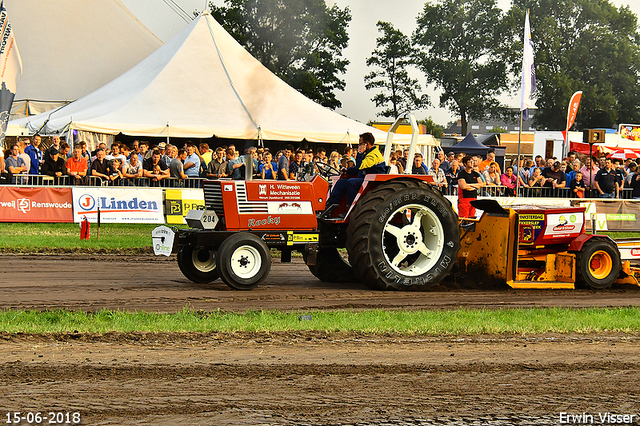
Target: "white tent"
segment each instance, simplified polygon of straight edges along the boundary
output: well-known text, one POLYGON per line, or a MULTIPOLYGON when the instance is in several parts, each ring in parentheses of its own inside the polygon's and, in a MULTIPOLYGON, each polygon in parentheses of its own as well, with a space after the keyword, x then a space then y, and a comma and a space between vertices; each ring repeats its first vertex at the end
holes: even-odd
MULTIPOLYGON (((225 138, 323 142, 357 143, 359 133, 372 132, 380 143, 386 139, 386 133, 347 118, 325 108, 308 99, 274 75, 232 38, 208 13, 201 15, 172 39, 123 75, 90 94, 52 113, 18 120, 23 124, 27 122, 32 131, 39 128, 46 122, 45 130, 49 133, 73 130, 114 135, 120 133, 133 136, 207 138, 214 136, 225 138)), ((431 135, 423 135, 421 143, 436 144, 431 135)), ((393 142, 408 141, 407 135, 397 135, 393 142)))
POLYGON ((42 112, 58 107, 87 95, 127 71, 162 45, 161 41, 151 32, 118 0, 4 0, 22 57, 24 71, 19 84, 12 110, 12 119, 42 112))

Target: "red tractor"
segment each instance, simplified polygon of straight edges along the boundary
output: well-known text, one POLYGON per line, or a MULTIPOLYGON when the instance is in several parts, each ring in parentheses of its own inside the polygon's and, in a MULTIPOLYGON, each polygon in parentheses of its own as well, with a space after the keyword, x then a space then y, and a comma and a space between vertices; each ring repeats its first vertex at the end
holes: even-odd
MULTIPOLYGON (((300 251, 311 272, 321 280, 329 282, 361 282, 374 289, 405 289, 435 285, 448 275, 455 261, 460 245, 458 219, 449 201, 430 185, 431 177, 407 175, 367 175, 353 204, 348 206, 344 202, 328 215, 324 208, 329 191, 329 167, 320 165, 320 173, 310 181, 241 181, 221 180, 204 182, 205 211, 190 211, 186 219, 191 228, 179 230, 175 242, 179 266, 185 277, 195 282, 208 283, 220 278, 232 288, 246 290, 254 288, 268 275, 271 265, 271 249, 280 249, 282 262, 290 262, 292 251, 300 251), (342 254, 346 248, 348 260, 342 254)), ((416 147, 414 138, 410 154, 410 161, 416 147)), ((386 143, 390 150, 392 135, 386 143)))

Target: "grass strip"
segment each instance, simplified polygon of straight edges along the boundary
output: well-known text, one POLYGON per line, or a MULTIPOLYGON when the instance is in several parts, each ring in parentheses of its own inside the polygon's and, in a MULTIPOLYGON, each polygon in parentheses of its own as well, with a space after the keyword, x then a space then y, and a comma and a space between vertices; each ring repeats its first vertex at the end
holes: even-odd
POLYGON ((132 312, 104 310, 93 313, 63 310, 46 311, 10 310, 0 311, 0 332, 17 333, 75 333, 137 332, 258 332, 311 330, 331 332, 348 332, 444 335, 569 333, 586 333, 609 332, 640 333, 640 307, 598 308, 576 309, 569 308, 480 310, 461 309, 448 311, 389 311, 381 310, 347 311, 284 312, 274 311, 249 311, 245 313, 212 312, 208 313, 185 308, 175 313, 132 312), (300 320, 303 315, 309 315, 311 320, 300 320))
POLYGON ((4 251, 35 252, 41 252, 47 249, 74 250, 81 250, 94 251, 98 250, 115 252, 128 249, 150 249, 152 243, 151 232, 158 224, 103 224, 100 228, 100 240, 97 239, 97 225, 92 223, 90 230, 90 240, 80 240, 80 228, 79 224, 61 223, 0 223, 0 248, 4 251))

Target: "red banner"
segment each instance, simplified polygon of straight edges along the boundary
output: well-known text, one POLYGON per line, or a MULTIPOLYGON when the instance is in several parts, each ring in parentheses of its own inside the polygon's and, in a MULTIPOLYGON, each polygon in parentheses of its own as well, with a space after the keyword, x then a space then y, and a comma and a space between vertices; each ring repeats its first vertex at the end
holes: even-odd
POLYGON ((568 131, 572 126, 575 120, 580 102, 581 101, 582 91, 578 91, 573 94, 569 104, 567 119, 567 124, 566 131, 568 131))
POLYGON ((73 202, 71 188, 34 188, 4 187, 0 187, 0 222, 73 222, 73 202))

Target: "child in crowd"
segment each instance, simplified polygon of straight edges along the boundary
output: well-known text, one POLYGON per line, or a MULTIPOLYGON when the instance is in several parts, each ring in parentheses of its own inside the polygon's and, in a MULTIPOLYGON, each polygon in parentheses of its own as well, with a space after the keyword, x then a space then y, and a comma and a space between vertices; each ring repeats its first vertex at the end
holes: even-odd
POLYGON ((570 183, 570 188, 572 195, 574 195, 578 198, 584 198, 584 195, 586 188, 585 184, 583 180, 583 176, 581 172, 576 171, 574 180, 570 183))

